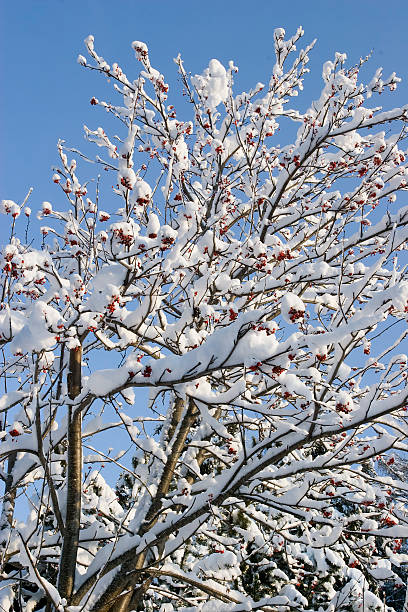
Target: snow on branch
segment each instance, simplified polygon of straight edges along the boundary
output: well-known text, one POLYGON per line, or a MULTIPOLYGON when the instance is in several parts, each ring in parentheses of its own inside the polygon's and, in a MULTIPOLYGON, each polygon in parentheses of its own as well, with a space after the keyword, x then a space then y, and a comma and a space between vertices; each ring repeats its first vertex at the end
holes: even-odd
POLYGON ((89 101, 97 116, 93 125, 83 127, 88 148, 83 152, 58 142, 58 161, 51 178, 57 193, 39 206, 37 226, 26 201, 1 200, 0 211, 10 226, 10 239, 1 251, 2 290, 0 312, 1 375, 5 391, 0 399, 2 507, 0 520, 2 577, 0 604, 3 610, 87 612, 146 610, 200 612, 255 610, 276 611, 395 610, 406 580, 408 527, 406 483, 408 286, 406 263, 408 231, 406 139, 408 104, 388 111, 375 104, 378 93, 395 90, 400 79, 377 70, 368 85, 360 80, 360 69, 368 58, 353 66, 341 52, 322 66, 323 89, 304 113, 294 103, 306 77, 314 42, 297 51, 303 28, 288 38, 282 27, 272 34, 276 60, 270 76, 243 93, 235 90, 236 65, 212 59, 199 75, 189 75, 180 56, 175 59, 180 85, 190 105, 190 116, 178 111, 172 97, 173 82, 155 68, 146 43, 133 41, 136 71, 129 79, 117 63, 104 60, 90 35, 78 63, 113 84, 114 101, 104 101, 101 89, 89 101), (71 153, 105 171, 94 180, 79 175, 83 171, 71 153), (118 120, 118 135, 100 126, 100 107, 118 120), (297 123, 294 139, 280 146, 288 121, 297 123))

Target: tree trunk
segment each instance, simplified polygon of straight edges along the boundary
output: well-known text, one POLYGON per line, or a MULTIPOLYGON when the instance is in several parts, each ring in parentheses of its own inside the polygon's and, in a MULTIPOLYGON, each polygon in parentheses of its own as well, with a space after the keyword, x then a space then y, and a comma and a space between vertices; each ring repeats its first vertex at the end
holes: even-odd
MULTIPOLYGON (((197 409, 191 401, 181 423, 180 420, 186 403, 180 398, 175 398, 168 434, 168 442, 171 446, 171 451, 164 467, 155 497, 152 501, 144 522, 139 529, 139 535, 144 535, 157 521, 164 496, 168 493, 178 459, 183 451, 188 434, 197 414, 197 409), (171 443, 175 435, 175 440, 171 443)), ((135 559, 124 563, 119 574, 115 577, 107 591, 101 598, 95 608, 99 612, 126 612, 137 608, 149 587, 152 580, 151 576, 143 577, 140 573, 134 574, 135 570, 142 570, 145 560, 145 553, 135 559), (141 584, 134 591, 134 586, 140 580, 141 584), (127 592, 121 595, 127 588, 127 592)))
POLYGON ((8 461, 7 476, 5 484, 5 488, 2 507, 2 514, 0 520, 0 531, 12 524, 14 512, 16 492, 15 488, 13 486, 13 471, 18 453, 14 452, 9 455, 8 461))
MULTIPOLYGON (((75 408, 69 407, 68 432, 68 452, 67 485, 65 531, 61 557, 58 587, 61 596, 69 601, 73 591, 75 576, 80 527, 81 507, 82 472, 82 411, 80 407, 75 408)), ((81 391, 81 375, 82 347, 70 350, 70 355, 68 379, 68 392, 70 399, 75 399, 81 391)))

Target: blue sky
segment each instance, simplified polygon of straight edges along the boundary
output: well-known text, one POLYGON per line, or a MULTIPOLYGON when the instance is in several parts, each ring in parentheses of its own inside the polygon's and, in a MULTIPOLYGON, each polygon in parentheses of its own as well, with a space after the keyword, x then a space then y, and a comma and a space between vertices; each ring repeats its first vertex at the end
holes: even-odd
MULTIPOLYGON (((343 0, 337 3, 318 0, 280 2, 261 0, 257 2, 208 0, 200 2, 189 0, 159 1, 119 0, 115 2, 103 0, 0 0, 0 57, 2 92, 0 103, 0 197, 21 202, 30 186, 35 187, 29 204, 36 211, 43 200, 49 200, 57 207, 59 195, 51 181, 51 166, 57 163, 56 146, 58 138, 64 138, 71 146, 84 147, 82 127, 84 123, 94 128, 107 122, 103 110, 89 106, 92 95, 109 98, 111 91, 99 76, 82 69, 76 62, 77 53, 84 53, 83 39, 90 33, 95 34, 96 48, 111 63, 116 60, 130 76, 135 77, 139 68, 129 44, 135 39, 145 41, 149 46, 153 65, 162 71, 170 85, 175 84, 176 68, 172 60, 180 51, 185 60, 186 67, 194 73, 201 72, 213 56, 224 62, 233 59, 240 69, 236 88, 246 89, 257 82, 267 80, 273 61, 272 35, 275 27, 284 27, 290 34, 301 24, 305 30, 304 42, 318 38, 311 62, 312 73, 305 84, 305 93, 299 104, 303 109, 318 95, 322 63, 338 51, 346 52, 353 63, 373 49, 374 54, 367 72, 370 77, 378 65, 383 66, 385 74, 395 70, 404 80, 391 102, 395 106, 408 102, 408 65, 406 59, 406 30, 408 7, 406 0, 395 0, 391 3, 375 0, 343 0)), ((87 166, 86 171, 91 178, 94 168, 87 166)), ((4 224, 0 237, 5 242, 4 224)))

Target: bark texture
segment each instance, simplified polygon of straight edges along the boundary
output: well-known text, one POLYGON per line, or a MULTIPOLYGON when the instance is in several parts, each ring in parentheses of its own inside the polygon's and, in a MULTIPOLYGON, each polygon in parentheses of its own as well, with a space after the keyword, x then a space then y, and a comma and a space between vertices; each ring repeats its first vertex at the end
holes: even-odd
MULTIPOLYGON (((79 540, 81 509, 82 465, 82 411, 81 407, 74 408, 69 405, 68 444, 67 489, 65 526, 64 540, 62 550, 58 587, 61 595, 69 602, 73 591, 79 540)), ((81 391, 81 375, 82 347, 70 350, 70 355, 68 379, 68 393, 71 400, 75 399, 81 391)))

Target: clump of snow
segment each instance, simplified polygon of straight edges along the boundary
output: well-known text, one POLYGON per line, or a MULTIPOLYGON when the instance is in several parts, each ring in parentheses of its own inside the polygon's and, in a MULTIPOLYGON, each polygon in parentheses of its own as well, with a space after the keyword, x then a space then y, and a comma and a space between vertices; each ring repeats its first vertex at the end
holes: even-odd
POLYGON ((221 548, 219 552, 214 553, 207 556, 203 559, 197 562, 194 566, 193 570, 196 574, 201 570, 205 571, 206 576, 219 578, 218 579, 231 581, 237 578, 241 573, 238 561, 236 555, 232 552, 221 548))
POLYGON ((10 214, 12 217, 17 218, 20 214, 20 206, 13 201, 11 200, 2 200, 0 203, 0 213, 6 214, 10 214))
POLYGON ((149 237, 153 239, 157 237, 159 233, 160 227, 160 222, 158 216, 154 213, 150 213, 147 227, 146 232, 148 236, 149 237))
POLYGON ((146 60, 148 57, 148 49, 147 45, 143 42, 139 41, 133 41, 132 43, 132 47, 135 51, 136 58, 140 61, 142 60, 146 60))
POLYGON ((117 389, 126 383, 129 378, 129 374, 126 368, 119 368, 117 369, 110 369, 98 370, 90 375, 87 381, 87 390, 92 394, 98 397, 108 396, 113 390, 117 389))
POLYGON ((206 106, 210 109, 215 109, 221 102, 225 102, 228 96, 228 81, 226 69, 224 67, 217 59, 210 60, 208 68, 205 69, 202 75, 196 75, 192 78, 192 82, 199 92, 205 101, 206 106))
POLYGON ((284 319, 287 323, 294 323, 299 320, 303 320, 305 310, 305 306, 303 301, 295 294, 291 292, 286 292, 281 301, 281 314, 284 319))
POLYGON ((137 177, 133 185, 133 191, 131 195, 131 199, 132 203, 138 205, 143 206, 149 203, 151 199, 152 194, 152 190, 149 184, 145 181, 138 177, 137 177))
POLYGON ((28 312, 26 323, 16 334, 10 344, 10 349, 13 354, 23 354, 29 352, 39 352, 43 350, 50 350, 56 343, 55 333, 49 331, 50 326, 56 327, 60 322, 60 313, 54 308, 48 304, 39 300, 31 306, 28 312))

